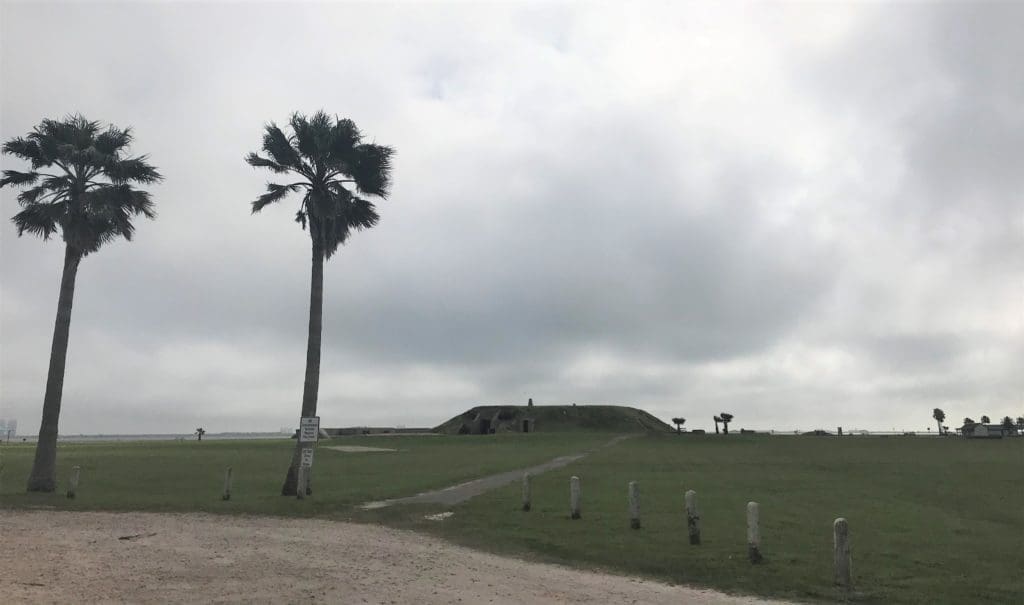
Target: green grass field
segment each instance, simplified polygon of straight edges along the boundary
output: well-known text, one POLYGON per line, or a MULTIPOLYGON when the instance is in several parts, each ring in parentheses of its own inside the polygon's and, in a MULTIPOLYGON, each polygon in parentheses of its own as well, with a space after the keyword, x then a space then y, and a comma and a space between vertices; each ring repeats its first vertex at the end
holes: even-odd
POLYGON ((155 442, 60 444, 58 454, 60 489, 64 488, 72 465, 82 466, 79 494, 72 500, 50 494, 26 494, 24 488, 34 452, 34 445, 3 445, 0 449, 5 465, 0 485, 0 504, 12 507, 53 506, 78 510, 194 511, 307 516, 322 515, 348 516, 353 506, 368 501, 412 494, 429 489, 443 487, 485 475, 532 465, 563 454, 589 449, 608 440, 608 435, 594 434, 560 435, 539 433, 520 437, 512 435, 453 437, 426 436, 364 437, 326 441, 322 445, 354 445, 397 449, 393 452, 343 453, 319 447, 314 460, 313 497, 300 501, 278 495, 295 441, 286 440, 155 442), (233 496, 227 503, 220 499, 225 468, 233 467, 233 496))
POLYGON ((3 506, 17 507, 48 506, 76 509, 193 510, 291 515, 316 515, 409 527, 489 550, 739 592, 796 599, 880 603, 1021 603, 1024 590, 1024 439, 977 441, 957 439, 881 437, 654 436, 631 438, 562 469, 534 478, 534 511, 520 512, 519 485, 504 487, 454 507, 455 515, 441 523, 422 519, 430 507, 396 507, 379 511, 356 511, 353 504, 413 493, 595 447, 608 440, 608 434, 535 434, 486 436, 349 438, 329 442, 399 448, 396 453, 317 452, 315 496, 302 502, 276 495, 292 441, 61 445, 61 478, 74 463, 84 467, 79 497, 71 502, 59 495, 25 495, 22 488, 33 450, 23 446, 4 446, 3 506), (856 590, 848 595, 831 587, 832 521, 840 515, 850 520, 856 590), (748 564, 745 550, 745 504, 752 499, 761 504, 763 565, 748 564), (703 527, 703 545, 688 545, 682 496, 687 488, 698 491, 703 527), (629 480, 640 482, 643 528, 629 529, 625 491, 629 480), (583 489, 583 519, 568 519, 568 477, 579 475, 583 489), (219 499, 223 468, 230 465, 236 469, 235 496, 229 503, 219 499))

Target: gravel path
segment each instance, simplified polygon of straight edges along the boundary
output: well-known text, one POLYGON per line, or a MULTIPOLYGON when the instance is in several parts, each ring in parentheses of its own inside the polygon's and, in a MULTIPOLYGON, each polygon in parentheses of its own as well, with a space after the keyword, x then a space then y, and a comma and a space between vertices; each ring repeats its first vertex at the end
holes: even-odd
POLYGON ((765 601, 624 577, 586 572, 481 553, 427 536, 383 527, 318 520, 206 515, 200 514, 92 513, 0 510, 0 594, 4 603, 212 603, 271 603, 321 602, 340 603, 533 603, 761 604, 765 601))
POLYGON ((558 457, 533 467, 504 472, 433 491, 425 492, 411 496, 365 503, 359 506, 366 510, 382 508, 397 504, 439 504, 450 506, 463 502, 484 493, 521 479, 525 472, 535 476, 547 471, 563 467, 582 458, 598 449, 612 446, 635 435, 619 435, 595 448, 580 453, 558 457))

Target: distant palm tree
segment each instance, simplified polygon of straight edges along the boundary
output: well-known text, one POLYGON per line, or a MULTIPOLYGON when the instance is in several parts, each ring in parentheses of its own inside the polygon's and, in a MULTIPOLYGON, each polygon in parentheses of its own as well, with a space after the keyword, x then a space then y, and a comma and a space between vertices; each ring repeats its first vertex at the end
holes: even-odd
POLYGON ((715 424, 716 435, 717 434, 719 434, 719 426, 718 426, 720 422, 723 422, 723 419, 717 415, 713 417, 715 424))
POLYGON ((728 413, 720 413, 719 417, 721 422, 723 423, 723 433, 727 435, 729 431, 728 432, 728 427, 729 423, 733 420, 733 415, 728 413))
POLYGON ((197 436, 197 441, 201 441, 206 432, 205 428, 200 427, 196 429, 195 433, 197 436))
POLYGON ((980 421, 983 424, 988 424, 991 422, 990 418, 986 415, 982 415, 980 421))
POLYGON ((681 426, 686 423, 686 419, 684 418, 678 417, 680 418, 673 418, 672 421, 677 427, 677 434, 681 434, 681 426))
POLYGON ((1010 416, 1005 416, 1001 421, 1001 427, 1009 431, 1014 429, 1014 421, 1010 416))
MULTIPOLYGON (((266 168, 276 174, 293 176, 294 182, 283 184, 268 183, 267 191, 251 203, 254 214, 292 193, 303 194, 294 220, 310 233, 312 252, 312 271, 306 364, 301 417, 316 416, 319 380, 321 345, 324 259, 329 259, 354 231, 374 227, 379 219, 374 203, 360 195, 385 199, 390 183, 392 148, 363 142, 359 129, 351 120, 333 118, 320 111, 309 117, 295 112, 290 119, 291 135, 286 134, 272 122, 265 127, 262 148, 266 156, 251 152, 245 159, 252 166, 266 168)), ((301 444, 297 443, 282 490, 282 495, 295 495, 301 444)))
POLYGON ((944 411, 936 407, 933 411, 933 417, 937 422, 939 429, 939 434, 942 435, 943 433, 942 423, 945 419, 945 415, 944 411))
POLYGON ((103 245, 120 237, 131 240, 134 230, 132 219, 137 216, 155 217, 154 206, 147 192, 133 188, 133 184, 152 184, 163 178, 144 156, 128 157, 126 153, 132 140, 131 129, 102 128, 100 123, 75 115, 59 120, 45 119, 26 136, 13 138, 3 145, 2 152, 28 161, 32 169, 27 172, 4 170, 0 188, 10 185, 23 188, 17 199, 22 208, 12 219, 20 236, 26 232, 46 240, 58 232, 66 245, 40 428, 33 465, 27 484, 28 491, 53 492, 56 487, 56 457, 58 428, 75 284, 79 264, 84 257, 100 249, 103 245))

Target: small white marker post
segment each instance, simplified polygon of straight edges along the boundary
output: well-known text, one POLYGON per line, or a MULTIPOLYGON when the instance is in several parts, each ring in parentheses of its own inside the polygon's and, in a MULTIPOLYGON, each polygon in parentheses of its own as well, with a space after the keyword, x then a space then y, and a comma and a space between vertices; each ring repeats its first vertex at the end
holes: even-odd
POLYGON ((746 511, 747 517, 747 530, 748 556, 751 563, 754 564, 760 563, 763 559, 760 549, 759 514, 759 504, 756 502, 748 502, 746 511))
POLYGON ((522 510, 526 512, 530 511, 532 507, 531 500, 531 477, 529 473, 524 473, 522 480, 522 510))
POLYGON ((641 527, 640 516, 640 500, 639 487, 637 481, 631 481, 628 485, 628 495, 630 522, 630 527, 633 529, 638 529, 641 527))
POLYGON ((834 542, 834 578, 835 584, 845 588, 850 588, 852 585, 852 566, 849 536, 849 529, 847 520, 844 518, 837 518, 834 522, 833 526, 834 542))
POLYGON ((227 501, 231 499, 232 468, 228 467, 225 472, 224 481, 223 491, 222 496, 222 500, 227 501))
POLYGON ((80 466, 74 466, 69 480, 66 496, 71 499, 75 498, 80 478, 80 466))
POLYGON ((697 505, 696 491, 692 490, 688 490, 685 494, 685 501, 687 521, 687 525, 689 536, 689 541, 691 545, 697 545, 701 544, 700 524, 700 518, 697 505))
POLYGON ((570 515, 571 519, 577 519, 581 518, 581 511, 580 504, 581 496, 580 479, 576 476, 572 476, 570 479, 570 515))

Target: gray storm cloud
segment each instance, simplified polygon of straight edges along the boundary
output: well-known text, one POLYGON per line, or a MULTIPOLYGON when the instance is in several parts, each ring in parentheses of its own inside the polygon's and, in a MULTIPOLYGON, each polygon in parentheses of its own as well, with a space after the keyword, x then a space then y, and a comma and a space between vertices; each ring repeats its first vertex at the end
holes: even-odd
MULTIPOLYGON (((262 124, 320 108, 354 119, 370 137, 398 149, 392 198, 381 206, 382 225, 358 235, 327 265, 321 413, 326 424, 434 424, 476 403, 627 403, 700 427, 723 409, 750 428, 930 427, 932 407, 943 407, 950 417, 1024 415, 1023 173, 1017 165, 1024 142, 1024 77, 1014 59, 1024 53, 1024 9, 1013 5, 785 8, 652 5, 649 11, 588 7, 281 5, 44 5, 5 3, 1 9, 2 138, 24 134, 43 118, 75 112, 136 129, 135 152, 148 153, 167 178, 153 192, 161 216, 139 227, 135 242, 115 244, 83 262, 76 293, 62 420, 64 433, 265 430, 294 425, 301 391, 309 273, 308 245, 288 205, 249 217, 248 206, 268 177, 243 164, 244 153, 258 149, 262 124)), ((15 192, 3 190, 0 250, 0 414, 28 427, 38 423, 59 277, 61 246, 17 236, 7 218, 16 211, 15 192)))

